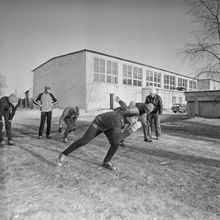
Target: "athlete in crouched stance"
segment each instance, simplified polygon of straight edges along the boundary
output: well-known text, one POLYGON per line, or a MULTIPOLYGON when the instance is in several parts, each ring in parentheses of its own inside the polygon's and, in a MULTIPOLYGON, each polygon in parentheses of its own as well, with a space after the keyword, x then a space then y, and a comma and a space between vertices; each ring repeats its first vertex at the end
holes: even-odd
POLYGON ((57 165, 60 166, 62 165, 66 157, 67 156, 72 152, 78 148, 87 144, 93 139, 100 134, 104 132, 104 133, 108 139, 111 146, 110 147, 106 155, 102 164, 103 167, 111 170, 115 170, 116 169, 110 161, 116 152, 118 148, 120 141, 123 137, 122 136, 121 130, 127 123, 129 124, 133 124, 138 120, 139 112, 137 108, 135 107, 129 107, 125 106, 125 110, 120 112, 114 111, 104 113, 97 115, 83 136, 78 140, 73 143, 66 149, 61 153, 60 154, 57 160, 57 165))
POLYGON ((71 107, 66 107, 63 111, 61 117, 59 119, 59 127, 58 132, 61 133, 62 133, 62 123, 63 121, 66 125, 66 126, 63 137, 63 142, 66 143, 68 139, 67 140, 69 132, 74 132, 76 128, 76 122, 79 115, 79 108, 77 105, 75 108, 71 107))

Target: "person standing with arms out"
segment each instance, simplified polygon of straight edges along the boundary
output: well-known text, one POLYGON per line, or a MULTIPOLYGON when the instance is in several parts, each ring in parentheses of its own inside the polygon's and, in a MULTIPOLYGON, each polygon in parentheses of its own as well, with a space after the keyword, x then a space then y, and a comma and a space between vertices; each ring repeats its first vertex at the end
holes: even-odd
POLYGON ((50 136, 51 124, 52 116, 52 112, 53 106, 57 104, 57 100, 54 95, 49 91, 51 91, 51 87, 47 86, 45 86, 45 88, 44 92, 39 94, 37 98, 34 100, 34 104, 40 106, 41 114, 40 125, 39 129, 38 138, 41 139, 42 137, 45 121, 47 118, 47 125, 46 136, 47 138, 51 138, 50 136))
POLYGON ((66 107, 63 111, 61 117, 59 119, 59 127, 58 132, 61 133, 62 133, 62 121, 64 121, 66 125, 66 128, 64 132, 63 141, 65 144, 67 141, 67 139, 69 132, 75 131, 76 123, 76 121, 79 115, 79 107, 77 106, 74 108, 70 107, 66 107))
POLYGON ((153 111, 148 114, 148 120, 150 124, 150 128, 148 129, 150 138, 152 137, 152 126, 154 122, 156 136, 156 140, 158 140, 161 134, 160 117, 161 114, 162 116, 163 108, 163 103, 161 98, 157 93, 156 95, 156 90, 153 86, 150 90, 150 95, 149 95, 146 97, 145 104, 153 103, 154 107, 153 111))
POLYGON ((2 128, 3 130, 3 124, 2 117, 4 117, 5 126, 6 130, 6 135, 8 139, 7 145, 14 145, 14 142, 12 142, 11 127, 11 121, 13 118, 15 114, 17 107, 18 103, 18 99, 16 95, 12 93, 9 97, 5 96, 0 99, 0 146, 4 146, 5 142, 4 143, 3 133, 2 128))
POLYGON ((131 108, 128 108, 124 111, 119 112, 115 111, 107 112, 96 116, 83 136, 78 140, 73 143, 58 156, 57 163, 58 166, 61 166, 69 154, 74 151, 80 147, 85 145, 87 144, 93 139, 97 136, 102 133, 104 133, 108 139, 111 146, 110 147, 106 155, 102 164, 102 167, 112 170, 116 169, 110 161, 116 152, 118 148, 122 133, 121 134, 121 130, 127 123, 132 124, 133 124, 138 121, 137 120, 139 115, 139 110, 135 107, 131 108))

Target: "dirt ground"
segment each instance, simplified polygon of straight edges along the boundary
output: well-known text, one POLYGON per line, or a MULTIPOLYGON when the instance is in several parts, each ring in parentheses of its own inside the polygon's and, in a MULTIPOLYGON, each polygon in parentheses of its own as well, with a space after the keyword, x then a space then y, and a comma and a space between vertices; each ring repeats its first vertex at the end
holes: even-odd
POLYGON ((162 135, 160 140, 155 140, 151 143, 143 142, 143 134, 140 130, 126 140, 128 147, 120 147, 112 161, 117 167, 117 171, 110 171, 100 167, 109 146, 108 142, 104 135, 99 136, 89 144, 77 150, 69 156, 67 162, 61 167, 56 167, 56 159, 59 153, 66 148, 68 144, 82 136, 89 124, 91 117, 85 115, 80 117, 77 130, 74 135, 70 135, 70 141, 66 145, 62 141, 62 135, 57 133, 58 125, 58 118, 54 116, 52 127, 52 139, 37 139, 37 135, 39 123, 39 114, 33 116, 30 111, 18 110, 13 125, 13 133, 16 146, 5 146, 0 149, 0 196, 0 220, 7 220, 76 220, 118 220, 122 219, 129 220, 170 220, 195 219, 199 220, 220 219, 220 119, 207 119, 197 118, 189 119, 183 114, 163 114, 162 119, 162 135))

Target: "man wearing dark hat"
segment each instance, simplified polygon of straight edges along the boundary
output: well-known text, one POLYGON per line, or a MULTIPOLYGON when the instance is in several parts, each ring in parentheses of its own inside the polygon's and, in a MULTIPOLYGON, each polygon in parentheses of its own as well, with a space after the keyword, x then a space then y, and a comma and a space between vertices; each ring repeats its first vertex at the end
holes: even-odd
POLYGON ((50 92, 51 88, 52 87, 46 86, 45 85, 45 89, 43 93, 40 93, 34 102, 34 104, 38 105, 39 106, 41 111, 41 115, 39 131, 39 139, 42 137, 45 121, 47 118, 47 124, 46 137, 49 138, 50 138, 51 121, 52 117, 52 112, 53 106, 57 104, 57 100, 54 95, 50 92))
POLYGON ((5 96, 0 99, 0 146, 2 146, 5 144, 4 141, 2 129, 3 129, 3 124, 2 117, 4 117, 5 126, 6 130, 6 135, 8 139, 7 145, 14 145, 13 141, 12 143, 11 126, 11 121, 13 118, 15 114, 17 107, 18 103, 18 99, 16 95, 12 93, 9 97, 5 96))
MULTIPOLYGON (((149 129, 149 122, 147 120, 147 115, 151 112, 153 111, 154 107, 152 103, 147 104, 143 103, 140 102, 136 103, 132 101, 131 101, 129 105, 130 106, 136 106, 139 111, 140 117, 139 115, 138 121, 140 121, 143 129, 144 137, 144 141, 148 142, 152 142, 152 140, 149 136, 148 133, 149 135, 148 127, 149 129)), ((116 102, 118 102, 119 103, 121 107, 120 109, 123 108, 124 105, 126 105, 117 95, 115 98, 116 102)), ((125 140, 121 140, 120 144, 121 146, 125 146, 124 141, 125 140)))
POLYGON ((118 148, 121 137, 121 130, 124 126, 126 123, 132 124, 136 122, 138 118, 139 114, 138 108, 134 107, 130 108, 126 107, 125 111, 112 111, 97 115, 83 136, 83 137, 73 143, 65 150, 60 154, 57 160, 57 165, 60 166, 62 165, 65 159, 65 157, 78 148, 87 144, 93 139, 97 136, 102 133, 104 133, 108 139, 111 146, 110 147, 106 155, 102 164, 103 167, 111 170, 115 170, 116 169, 112 164, 110 161, 116 152, 118 148))

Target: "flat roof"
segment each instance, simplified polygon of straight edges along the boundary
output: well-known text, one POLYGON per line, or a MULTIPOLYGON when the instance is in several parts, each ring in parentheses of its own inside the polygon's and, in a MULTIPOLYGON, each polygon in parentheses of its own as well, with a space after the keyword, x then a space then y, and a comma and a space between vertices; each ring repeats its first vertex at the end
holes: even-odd
POLYGON ((185 75, 170 71, 160 68, 149 65, 147 65, 143 63, 138 62, 127 59, 126 59, 119 57, 111 55, 96 51, 87 49, 82 49, 84 50, 81 50, 65 54, 54 57, 48 60, 40 65, 31 71, 35 71, 36 70, 45 64, 49 62, 54 59, 67 56, 70 55, 77 54, 75 53, 87 52, 94 53, 96 54, 105 56, 113 58, 124 61, 140 65, 144 66, 158 70, 167 72, 173 74, 196 80, 196 78, 194 77, 187 76, 185 75))
POLYGON ((205 78, 207 79, 197 79, 197 81, 212 81, 220 83, 220 81, 219 81, 215 79, 205 78))

